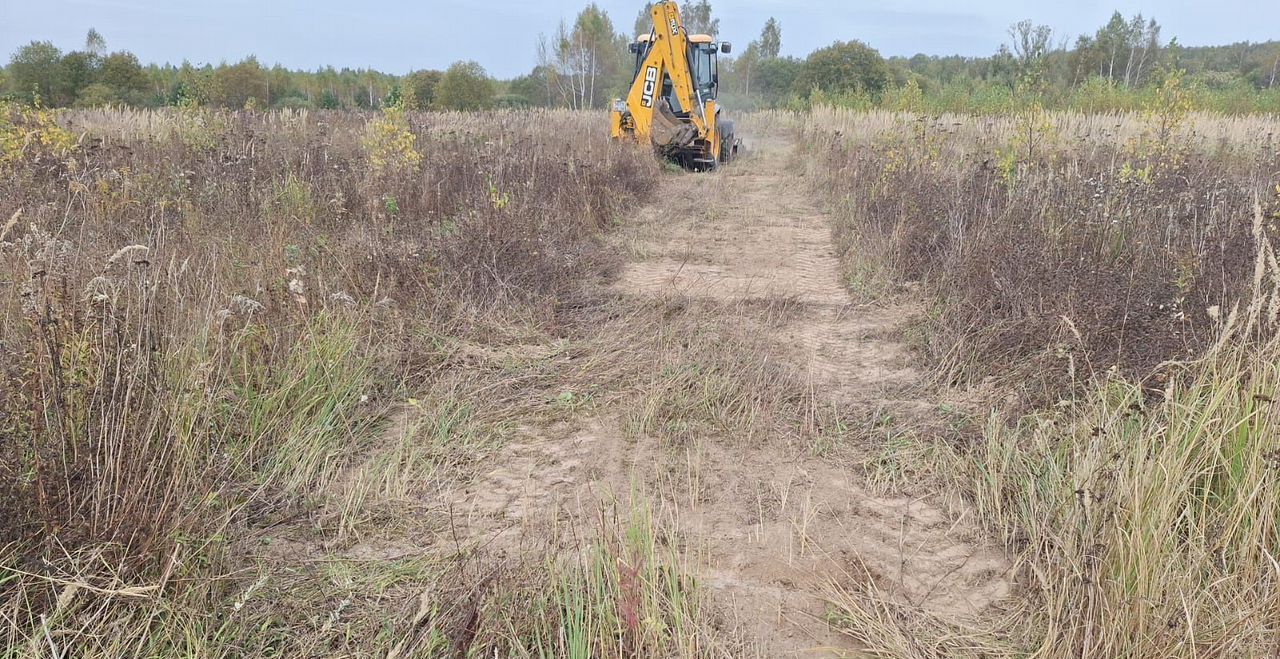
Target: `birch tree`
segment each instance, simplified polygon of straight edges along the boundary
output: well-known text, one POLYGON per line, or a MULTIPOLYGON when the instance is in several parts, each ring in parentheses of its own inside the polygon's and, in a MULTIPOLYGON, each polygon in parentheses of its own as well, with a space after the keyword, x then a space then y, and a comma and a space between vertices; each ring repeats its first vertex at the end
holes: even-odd
POLYGON ((619 70, 620 54, 624 52, 626 39, 616 34, 608 14, 593 3, 579 13, 571 29, 562 22, 555 37, 555 66, 560 96, 565 104, 576 109, 596 107, 602 102, 603 93, 619 70))

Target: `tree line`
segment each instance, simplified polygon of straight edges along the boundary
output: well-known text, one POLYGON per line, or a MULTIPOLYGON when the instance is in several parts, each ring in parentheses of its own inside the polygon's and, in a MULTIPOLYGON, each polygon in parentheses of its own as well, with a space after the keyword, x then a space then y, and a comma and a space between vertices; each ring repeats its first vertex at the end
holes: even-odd
MULTIPOLYGON (((803 58, 782 55, 782 24, 770 17, 753 39, 732 56, 721 57, 720 74, 724 104, 735 108, 804 107, 815 101, 931 111, 991 111, 1032 96, 1049 106, 1132 110, 1170 71, 1181 71, 1199 107, 1237 112, 1280 110, 1280 42, 1242 43, 1210 47, 1183 47, 1174 39, 1165 40, 1158 21, 1140 14, 1127 18, 1117 12, 1095 32, 1070 39, 1056 34, 1051 27, 1024 20, 1009 27, 1007 42, 989 57, 934 56, 884 57, 866 43, 852 39, 818 49, 803 58)), ((288 70, 278 65, 267 67, 253 57, 220 65, 143 64, 128 50, 108 51, 103 35, 91 29, 80 49, 64 52, 50 42, 34 41, 16 51, 0 73, 0 93, 14 100, 57 106, 95 107, 105 105, 155 106, 192 104, 240 108, 290 107, 372 109, 394 101, 425 110, 466 110, 524 106, 602 108, 629 87, 635 63, 626 45, 650 28, 649 3, 622 29, 594 2, 535 41, 530 72, 506 81, 492 78, 477 62, 457 62, 445 70, 421 70, 399 77, 368 69, 288 70)), ((709 0, 685 0, 681 8, 689 32, 719 36, 719 21, 709 0)))
POLYGON ((375 109, 410 90, 410 102, 420 102, 423 109, 474 110, 499 104, 498 84, 475 62, 458 62, 444 71, 423 71, 400 77, 373 70, 325 67, 315 71, 295 71, 279 66, 265 67, 253 55, 234 63, 194 65, 186 61, 179 65, 144 65, 129 51, 106 52, 106 41, 101 34, 91 28, 81 49, 64 52, 48 41, 34 41, 18 49, 0 72, 0 92, 12 100, 54 107, 201 105, 241 108, 375 109))

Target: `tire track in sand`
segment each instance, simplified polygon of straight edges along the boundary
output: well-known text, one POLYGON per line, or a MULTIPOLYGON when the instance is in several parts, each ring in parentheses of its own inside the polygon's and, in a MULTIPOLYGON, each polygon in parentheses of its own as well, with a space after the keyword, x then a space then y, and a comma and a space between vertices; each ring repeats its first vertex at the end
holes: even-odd
MULTIPOLYGON (((703 448, 700 469, 710 500, 682 514, 685 527, 709 549, 708 582, 767 656, 857 656, 857 649, 820 622, 826 606, 819 594, 824 583, 860 578, 864 569, 903 601, 949 617, 964 619, 980 613, 1010 594, 1009 565, 1003 553, 982 543, 979 534, 923 499, 873 495, 850 469, 830 464, 798 448, 779 446, 731 446, 713 443, 703 448)), ((773 333, 781 354, 807 375, 821 399, 848 408, 912 410, 922 403, 893 399, 893 393, 919 380, 903 344, 892 338, 914 309, 853 305, 841 282, 841 267, 831 242, 831 218, 807 197, 805 180, 789 166, 791 144, 778 138, 756 144, 751 158, 710 176, 684 175, 665 179, 659 198, 672 205, 643 211, 629 232, 633 256, 616 287, 633 296, 684 296, 722 301, 791 300, 799 310, 773 333)))
MULTIPOLYGON (((834 464, 786 441, 751 443, 706 437, 673 452, 646 441, 626 438, 616 418, 597 418, 580 427, 529 428, 494 457, 495 468, 455 495, 455 512, 466 535, 487 537, 508 552, 568 528, 587 528, 600 501, 626 493, 637 478, 648 478, 663 465, 694 474, 696 494, 659 504, 678 508, 680 542, 700 558, 696 567, 731 625, 746 636, 760 657, 860 656, 854 644, 822 622, 827 606, 821 595, 826 584, 869 578, 903 602, 954 619, 971 619, 1010 594, 1009 565, 1002 552, 984 544, 976 530, 924 499, 875 494, 848 465, 834 464)), ((804 179, 788 168, 789 142, 779 139, 757 143, 752 157, 714 174, 664 176, 658 204, 639 210, 620 237, 633 256, 614 288, 639 302, 650 297, 702 298, 718 301, 785 301, 793 310, 783 322, 763 329, 781 357, 805 374, 821 402, 853 411, 895 408, 908 411, 923 404, 893 396, 918 379, 904 347, 891 337, 914 310, 902 307, 865 307, 852 304, 840 281, 840 266, 830 240, 830 217, 806 197, 804 179)))

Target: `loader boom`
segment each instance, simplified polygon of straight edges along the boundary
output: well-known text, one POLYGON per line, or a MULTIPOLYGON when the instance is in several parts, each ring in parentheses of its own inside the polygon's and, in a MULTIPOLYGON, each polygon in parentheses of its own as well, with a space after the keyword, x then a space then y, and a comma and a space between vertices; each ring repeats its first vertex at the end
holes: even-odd
POLYGON ((683 24, 677 3, 673 0, 654 3, 650 11, 653 27, 649 35, 642 35, 630 46, 638 64, 626 98, 614 101, 611 117, 611 131, 614 138, 651 143, 660 154, 690 169, 710 169, 733 155, 737 146, 730 122, 722 120, 717 102, 718 90, 717 53, 730 51, 729 43, 719 44, 707 35, 689 35, 683 24))

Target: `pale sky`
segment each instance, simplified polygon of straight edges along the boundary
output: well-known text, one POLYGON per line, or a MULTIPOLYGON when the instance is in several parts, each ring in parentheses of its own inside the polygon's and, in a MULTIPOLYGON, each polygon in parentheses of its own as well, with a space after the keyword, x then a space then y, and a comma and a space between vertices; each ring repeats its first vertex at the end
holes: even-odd
MULTIPOLYGON (((95 27, 106 37, 110 49, 132 50, 144 62, 219 63, 254 54, 265 64, 279 63, 294 69, 314 69, 324 65, 357 68, 369 67, 396 74, 424 68, 440 69, 459 59, 477 60, 494 76, 510 77, 527 72, 533 65, 537 34, 553 32, 560 19, 571 20, 586 0, 456 2, 372 0, 361 3, 333 0, 0 0, 0 55, 6 60, 17 48, 33 40, 50 40, 65 51, 80 48, 88 28, 95 27)), ((756 37, 768 16, 778 17, 783 29, 783 53, 799 56, 837 40, 859 39, 890 55, 934 54, 991 55, 1005 39, 1008 25, 1025 18, 1053 26, 1056 40, 1095 30, 1117 9, 1128 16, 1139 11, 1160 21, 1165 39, 1176 35, 1185 46, 1280 39, 1280 0, 1132 0, 1032 2, 993 0, 977 3, 936 0, 843 2, 836 0, 712 0, 715 13, 721 20, 721 38, 742 46, 756 37)), ((620 31, 629 31, 642 4, 634 0, 597 0, 620 31)))

